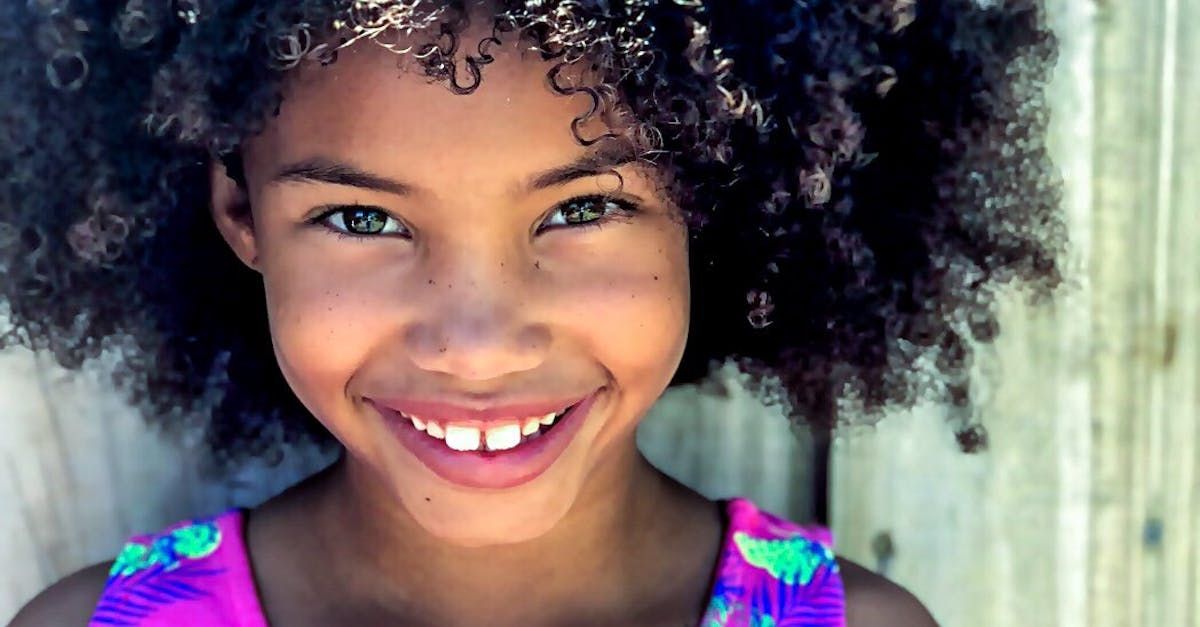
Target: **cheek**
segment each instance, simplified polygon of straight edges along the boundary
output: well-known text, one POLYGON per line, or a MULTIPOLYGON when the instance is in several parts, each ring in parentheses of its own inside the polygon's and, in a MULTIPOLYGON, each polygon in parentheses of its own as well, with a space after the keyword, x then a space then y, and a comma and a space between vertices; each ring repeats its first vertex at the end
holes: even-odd
POLYGON ((370 312, 380 310, 358 284, 362 280, 361 273, 343 271, 337 264, 316 268, 298 259, 283 260, 264 270, 266 295, 273 347, 282 372, 298 397, 322 422, 326 422, 343 395, 345 384, 369 351, 374 335, 378 334, 378 321, 371 318, 370 312))
POLYGON ((641 390, 656 397, 677 367, 687 336, 690 299, 686 253, 683 245, 669 240, 659 240, 628 248, 622 254, 606 256, 607 262, 567 276, 551 288, 557 292, 556 301, 562 304, 564 326, 585 340, 596 361, 610 371, 620 385, 628 391, 641 390))

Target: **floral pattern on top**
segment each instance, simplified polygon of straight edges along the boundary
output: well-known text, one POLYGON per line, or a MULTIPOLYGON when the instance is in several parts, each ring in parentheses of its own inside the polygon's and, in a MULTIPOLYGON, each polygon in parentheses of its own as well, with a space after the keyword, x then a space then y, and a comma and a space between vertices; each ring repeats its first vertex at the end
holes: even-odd
MULTIPOLYGON (((180 522, 157 534, 131 538, 114 561, 104 590, 89 625, 129 627, 268 627, 250 568, 244 537, 245 510, 231 509, 214 518, 180 522)), ((737 497, 723 502, 727 523, 707 607, 699 627, 845 627, 843 588, 829 530, 823 527, 798 525, 757 508, 751 501, 737 497)))
POLYGON ((797 525, 760 510, 744 499, 733 499, 729 504, 730 532, 718 570, 708 608, 701 622, 701 627, 845 627, 844 594, 838 563, 831 547, 833 535, 823 527, 797 525))
POLYGON ((156 538, 148 544, 132 541, 127 543, 115 560, 108 577, 128 577, 158 565, 165 571, 170 571, 179 566, 183 559, 201 559, 216 551, 221 541, 221 534, 218 526, 209 520, 185 525, 156 538))
POLYGON ((172 606, 186 607, 189 602, 212 597, 226 571, 219 563, 209 559, 221 547, 223 535, 217 521, 210 519, 179 523, 156 535, 136 537, 127 542, 115 559, 110 569, 104 591, 91 620, 91 625, 132 626, 159 624, 157 617, 169 614, 172 606))

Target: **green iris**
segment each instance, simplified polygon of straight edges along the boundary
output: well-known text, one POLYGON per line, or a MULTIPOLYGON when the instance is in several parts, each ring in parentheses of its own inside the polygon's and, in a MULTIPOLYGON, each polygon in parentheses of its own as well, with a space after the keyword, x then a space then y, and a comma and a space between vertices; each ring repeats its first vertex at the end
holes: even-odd
POLYGON ((563 206, 562 211, 565 221, 569 223, 577 223, 594 221, 604 216, 603 209, 596 210, 598 203, 595 199, 590 199, 584 198, 570 201, 563 206), (573 213, 578 219, 574 221, 571 218, 573 213))
POLYGON ((367 235, 380 233, 386 225, 386 217, 381 214, 378 210, 370 209, 354 209, 345 211, 345 221, 346 227, 354 233, 367 235))

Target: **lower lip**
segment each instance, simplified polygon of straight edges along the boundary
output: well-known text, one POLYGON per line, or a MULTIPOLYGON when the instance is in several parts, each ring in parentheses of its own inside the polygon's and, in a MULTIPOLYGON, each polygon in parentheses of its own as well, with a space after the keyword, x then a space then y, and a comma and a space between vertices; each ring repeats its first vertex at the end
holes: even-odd
POLYGON ((487 489, 503 489, 516 487, 533 480, 542 474, 557 460, 582 426, 602 387, 577 404, 555 423, 555 427, 536 439, 503 451, 456 451, 446 446, 444 442, 417 430, 410 420, 396 411, 367 400, 382 416, 387 426, 405 448, 433 472, 447 481, 465 487, 487 489))

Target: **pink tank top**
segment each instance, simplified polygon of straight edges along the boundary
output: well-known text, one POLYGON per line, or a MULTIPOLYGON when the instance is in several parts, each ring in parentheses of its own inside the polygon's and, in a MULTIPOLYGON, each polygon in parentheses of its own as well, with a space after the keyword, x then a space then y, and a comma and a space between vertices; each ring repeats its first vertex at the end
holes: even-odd
MULTIPOLYGON (((233 627, 268 627, 257 595, 243 534, 244 510, 231 509, 213 518, 181 521, 156 534, 134 536, 117 555, 89 626, 233 627)), ((724 502, 727 519, 723 545, 714 575, 708 608, 698 627, 772 627, 776 626, 845 627, 843 586, 832 549, 832 534, 824 527, 798 525, 758 509, 750 500, 736 498, 724 502)))

